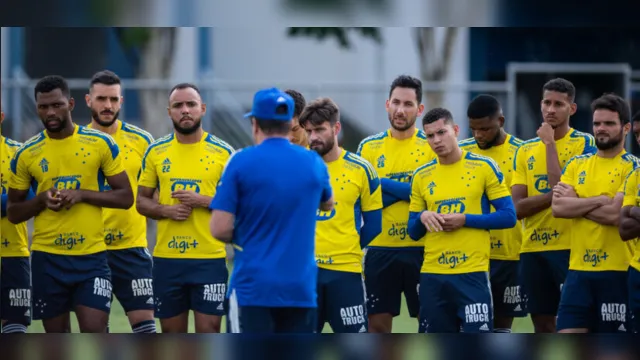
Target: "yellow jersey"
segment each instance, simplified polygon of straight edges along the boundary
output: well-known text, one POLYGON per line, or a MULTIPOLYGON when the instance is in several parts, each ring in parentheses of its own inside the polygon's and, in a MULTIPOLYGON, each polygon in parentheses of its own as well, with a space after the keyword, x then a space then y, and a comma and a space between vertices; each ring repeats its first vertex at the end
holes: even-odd
MULTIPOLYGON (((627 177, 624 184, 624 194, 623 207, 628 206, 632 206, 636 207, 640 206, 640 168, 635 168, 627 177)), ((640 242, 638 238, 627 241, 634 249, 633 256, 630 262, 630 266, 640 271, 640 242)))
POLYGON ((367 161, 352 153, 342 150, 340 157, 335 161, 327 163, 334 199, 334 209, 328 212, 318 210, 316 228, 316 262, 320 268, 338 271, 362 273, 362 258, 363 254, 360 244, 361 213, 382 209, 382 196, 379 178, 373 168, 367 161))
MULTIPOLYGON (((137 211, 135 204, 129 209, 118 209, 106 208, 102 210, 105 229, 104 238, 108 250, 114 250, 138 247, 147 247, 147 219, 137 211)), ((117 131, 111 135, 119 147, 122 154, 122 161, 132 187, 135 200, 137 196, 137 181, 142 162, 142 158, 147 148, 153 141, 152 135, 136 126, 117 120, 117 131)), ((104 186, 105 191, 111 190, 106 180, 104 186)), ((91 128, 91 123, 86 127, 91 128)))
MULTIPOLYGON (((27 223, 25 222, 16 225, 11 223, 6 216, 1 218, 0 223, 0 257, 26 257, 30 256, 28 240, 27 223)), ((0 134, 0 151, 1 163, 0 170, 2 195, 6 197, 9 185, 9 180, 12 175, 10 168, 11 159, 22 144, 13 140, 4 137, 0 134)))
MULTIPOLYGON (((570 240, 568 232, 571 222, 567 219, 557 219, 553 217, 551 207, 523 220, 524 224, 521 253, 570 249, 570 240)), ((514 163, 514 172, 511 185, 526 185, 528 197, 546 194, 551 191, 548 181, 546 165, 546 145, 538 138, 534 138, 523 143, 517 150, 514 163)), ((580 132, 572 128, 566 135, 555 143, 559 158, 560 167, 564 168, 569 160, 575 156, 595 152, 595 142, 592 135, 580 132)))
MULTIPOLYGON (((462 140, 459 143, 460 148, 467 151, 493 159, 498 165, 505 179, 505 183, 510 191, 510 187, 513 175, 513 162, 517 148, 524 142, 522 140, 507 133, 506 138, 503 144, 486 149, 480 149, 477 144, 474 138, 462 140)), ((490 230, 491 240, 491 259, 500 260, 519 260, 520 251, 522 239, 522 222, 519 220, 515 227, 511 229, 490 230)))
MULTIPOLYGON (((633 243, 622 241, 617 226, 603 225, 583 217, 571 219, 571 227, 569 233, 571 241, 570 269, 582 271, 627 271, 633 250, 633 243)), ((638 159, 624 150, 613 158, 604 158, 594 154, 588 154, 574 157, 567 164, 563 171, 561 182, 573 186, 577 195, 581 198, 595 197, 601 195, 606 195, 613 198, 618 193, 624 193, 624 183, 629 174, 637 167, 638 159)))
MULTIPOLYGON (((46 131, 42 131, 23 144, 13 157, 11 167, 13 175, 10 179, 9 187, 20 190, 28 190, 33 179, 37 182, 36 195, 51 188, 64 189, 76 189, 102 192, 106 177, 114 176, 125 171, 121 159, 120 149, 111 136, 99 131, 76 125, 72 135, 64 139, 51 139, 46 131)), ((104 241, 104 223, 102 219, 102 208, 82 202, 74 205, 68 210, 64 209, 57 212, 47 209, 35 216, 31 250, 63 255, 87 255, 107 250, 104 241)))
MULTIPOLYGON (((417 169, 413 176, 410 207, 409 211, 419 213, 425 210, 445 214, 457 213, 482 215, 490 212, 490 201, 510 196, 504 177, 499 167, 492 159, 463 150, 461 160, 453 164, 440 164, 437 158, 417 169)), ((455 231, 426 233, 423 238, 424 244, 424 261, 421 269, 422 273, 449 274, 458 274, 485 271, 489 270, 491 238, 488 230, 463 227, 455 231)))
MULTIPOLYGON (((141 174, 137 185, 159 190, 159 203, 163 205, 178 205, 180 201, 172 197, 172 192, 178 190, 194 191, 199 194, 211 197, 215 195, 217 184, 221 177, 224 167, 234 150, 230 145, 211 134, 204 132, 200 141, 192 144, 179 143, 173 133, 155 140, 148 148, 143 158, 141 174)), ((184 221, 175 221, 171 219, 162 219, 157 222, 157 237, 153 256, 163 258, 210 259, 226 257, 225 245, 211 236, 209 225, 211 214, 209 208, 194 208, 188 219, 184 221)))
MULTIPOLYGON (((401 140, 393 138, 389 130, 365 138, 359 145, 357 154, 370 163, 377 172, 379 178, 386 178, 405 183, 410 183, 414 172, 417 168, 434 159, 436 155, 430 147, 423 131, 418 128, 412 138, 401 140)), ((411 240, 407 230, 409 215, 409 201, 399 201, 382 209, 382 233, 372 241, 368 247, 375 248, 397 249, 412 248, 421 248, 425 245, 422 240, 418 241, 411 240)))

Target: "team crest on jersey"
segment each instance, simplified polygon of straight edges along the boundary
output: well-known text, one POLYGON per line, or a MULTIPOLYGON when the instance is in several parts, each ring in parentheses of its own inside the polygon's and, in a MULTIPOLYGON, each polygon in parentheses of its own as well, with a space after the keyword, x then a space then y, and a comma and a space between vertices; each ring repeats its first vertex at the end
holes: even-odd
POLYGON ((579 175, 578 178, 578 183, 579 185, 583 185, 585 184, 586 172, 584 169, 579 175))
POLYGON ((383 168, 385 165, 385 159, 386 159, 384 155, 381 155, 377 160, 377 167, 379 168, 383 168))
POLYGON ((39 164, 39 165, 41 169, 42 173, 47 173, 49 168, 48 167, 49 163, 46 158, 43 157, 39 164))
POLYGON ((429 191, 430 196, 431 195, 434 195, 434 190, 436 187, 436 186, 435 182, 432 181, 427 187, 429 191))
POLYGON ((166 159, 162 162, 162 172, 165 173, 170 172, 171 166, 171 162, 168 158, 164 158, 166 159))
POLYGON ((535 158, 536 157, 532 156, 527 160, 528 170, 533 170, 534 165, 535 161, 535 158))

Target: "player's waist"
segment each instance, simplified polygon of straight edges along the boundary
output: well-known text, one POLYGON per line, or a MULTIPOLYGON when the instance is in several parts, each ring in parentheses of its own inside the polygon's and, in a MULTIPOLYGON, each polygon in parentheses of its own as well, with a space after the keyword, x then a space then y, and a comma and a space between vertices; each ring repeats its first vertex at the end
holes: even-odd
POLYGON ((330 270, 339 272, 352 273, 362 273, 363 269, 362 262, 356 262, 334 263, 330 264, 326 263, 321 263, 317 262, 318 267, 322 269, 330 270))
POLYGON ((106 246, 101 238, 99 241, 83 244, 79 246, 59 245, 52 245, 48 242, 40 242, 34 238, 31 248, 32 251, 39 251, 45 253, 74 256, 90 255, 101 252, 106 251, 106 246))

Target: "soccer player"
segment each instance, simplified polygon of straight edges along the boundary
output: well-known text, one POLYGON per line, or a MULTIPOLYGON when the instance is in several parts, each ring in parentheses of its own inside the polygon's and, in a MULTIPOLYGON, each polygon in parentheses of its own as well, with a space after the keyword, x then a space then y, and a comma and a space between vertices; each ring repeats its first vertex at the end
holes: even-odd
POLYGON ((315 333, 317 318, 317 284, 318 270, 315 259, 315 242, 316 212, 319 208, 322 215, 334 211, 332 191, 326 166, 318 154, 291 143, 288 138, 295 105, 291 96, 276 88, 259 90, 254 96, 252 111, 245 116, 251 118, 254 140, 257 145, 245 148, 235 154, 228 163, 211 206, 212 211, 210 230, 215 238, 234 245, 237 250, 229 288, 229 333, 315 333))
MULTIPOLYGON (((22 144, 11 139, 4 137, 0 133, 0 156, 2 160, 0 168, 2 193, 1 198, 0 243, 0 316, 2 333, 26 333, 28 327, 31 323, 31 285, 30 254, 26 221, 19 224, 13 224, 8 220, 6 211, 8 196, 7 191, 11 175, 10 164, 12 158, 22 144)), ((0 106, 0 126, 4 120, 5 115, 0 106)), ((28 198, 32 198, 35 194, 30 190, 28 198)))
POLYGON ((188 332, 189 309, 194 311, 195 329, 197 333, 220 333, 221 319, 225 312, 224 301, 228 276, 225 246, 211 236, 206 225, 210 215, 209 206, 224 167, 234 150, 230 145, 202 129, 201 121, 206 113, 206 105, 202 100, 198 86, 182 82, 170 90, 168 112, 174 126, 174 133, 160 138, 151 144, 143 157, 136 208, 143 215, 158 221, 157 241, 154 249, 153 290, 156 302, 155 315, 160 319, 162 332, 183 333, 188 332), (157 188, 159 192, 158 199, 154 201, 154 192, 157 188))
POLYGON ((632 243, 622 241, 617 228, 624 196, 624 181, 637 165, 638 159, 624 149, 626 135, 630 130, 630 107, 625 100, 614 94, 605 94, 591 103, 593 115, 593 128, 597 153, 573 157, 564 168, 560 182, 553 189, 552 212, 555 218, 572 219, 567 233, 570 237, 571 251, 569 271, 563 287, 558 313, 557 326, 558 332, 570 333, 603 332, 627 332, 629 325, 627 321, 627 272, 633 252, 632 243))
POLYGON ((409 225, 409 236, 415 240, 424 238, 424 263, 422 267, 419 291, 420 302, 419 333, 446 333, 462 331, 468 333, 491 332, 493 328, 493 304, 488 274, 491 243, 490 230, 514 228, 517 221, 512 199, 499 166, 490 158, 460 149, 456 140, 460 129, 454 122, 450 112, 442 108, 435 108, 426 113, 423 119, 423 127, 431 148, 437 153, 437 158, 418 168, 412 177, 409 225), (490 212, 491 205, 496 211, 490 212))
POLYGON ((358 147, 357 154, 374 166, 381 181, 383 208, 382 232, 366 249, 364 265, 365 269, 365 280, 368 297, 369 331, 373 333, 391 333, 393 317, 400 315, 402 293, 404 293, 409 314, 413 318, 418 317, 419 303, 417 288, 420 277, 420 270, 423 260, 423 240, 415 241, 410 239, 407 233, 408 211, 411 190, 410 186, 411 176, 415 170, 435 157, 422 130, 418 130, 415 124, 417 117, 422 114, 424 107, 422 103, 422 84, 419 79, 405 75, 396 78, 391 85, 386 107, 391 128, 378 134, 365 138, 358 147))
POLYGON ((516 152, 511 190, 517 213, 519 219, 524 219, 524 226, 520 259, 523 289, 527 299, 527 309, 531 316, 536 333, 554 333, 556 329, 556 318, 562 285, 568 272, 570 242, 568 232, 571 220, 554 218, 551 211, 552 194, 551 189, 559 182, 562 169, 573 156, 595 152, 594 140, 591 135, 577 131, 570 127, 569 119, 576 111, 577 106, 574 102, 575 88, 571 82, 561 78, 557 78, 544 83, 541 104, 543 122, 537 132, 538 137, 524 142, 516 152))
POLYGON ((632 130, 634 137, 639 146, 640 144, 640 111, 633 116, 632 121, 632 130))
POLYGON ((75 311, 81 332, 106 332, 112 294, 111 275, 107 262, 102 215, 103 208, 129 209, 134 201, 131 186, 122 163, 120 149, 110 135, 75 124, 71 118, 74 102, 65 79, 56 75, 43 77, 35 86, 36 109, 45 129, 26 142, 16 153, 11 163, 12 175, 10 179, 8 197, 8 219, 16 225, 35 217, 32 244, 33 319, 42 320, 46 332, 70 332, 70 310, 75 311), (37 182, 37 196, 27 201, 28 191, 33 181, 37 182), (104 193, 105 178, 111 190, 104 193))
MULTIPOLYGON (((154 304, 152 281, 152 260, 147 248, 147 232, 146 219, 133 206, 127 210, 113 209, 103 209, 103 215, 105 230, 104 236, 107 247, 107 256, 112 278, 113 293, 121 304, 128 318, 134 333, 155 333, 154 304)), ((123 101, 120 78, 112 71, 100 71, 91 78, 89 94, 85 96, 87 106, 91 109, 92 119, 88 127, 110 134, 123 152, 123 164, 128 176, 135 197, 137 190, 137 177, 141 169, 142 157, 153 139, 149 133, 135 126, 119 120, 120 109, 123 101)), ((105 191, 109 186, 105 184, 105 191)))
POLYGON ((300 126, 299 122, 299 118, 302 112, 306 105, 306 101, 302 94, 296 90, 290 89, 283 91, 293 98, 295 106, 294 113, 292 120, 292 127, 289 133, 289 138, 292 143, 297 144, 304 147, 309 148, 309 142, 305 130, 300 126))
POLYGON ((334 192, 335 208, 329 212, 318 212, 316 228, 316 262, 318 266, 318 332, 322 332, 325 322, 329 323, 334 333, 367 333, 366 297, 364 285, 362 262, 362 251, 382 230, 382 198, 379 179, 375 171, 367 161, 356 155, 345 150, 338 146, 338 134, 341 128, 339 108, 330 98, 320 98, 310 103, 300 115, 300 125, 307 131, 311 149, 318 153, 326 163, 334 192))
MULTIPOLYGON (((519 221, 514 228, 490 231, 491 239, 490 274, 491 290, 494 303, 494 332, 503 333, 510 333, 514 317, 522 317, 526 316, 524 298, 520 288, 519 269, 519 257, 522 234, 522 225, 519 221)), ((469 124, 473 137, 459 142, 459 146, 463 150, 491 158, 498 164, 508 186, 511 182, 513 171, 513 161, 517 149, 523 141, 503 130, 504 120, 501 105, 494 96, 483 94, 474 98, 468 106, 467 113, 469 124)))

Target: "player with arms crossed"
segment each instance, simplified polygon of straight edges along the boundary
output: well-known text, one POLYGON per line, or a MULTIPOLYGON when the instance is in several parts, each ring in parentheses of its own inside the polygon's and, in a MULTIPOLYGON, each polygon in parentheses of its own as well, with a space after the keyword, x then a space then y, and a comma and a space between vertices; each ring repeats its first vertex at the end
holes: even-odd
POLYGON ((207 226, 210 215, 208 208, 225 165, 234 150, 230 145, 202 129, 201 121, 206 112, 206 105, 202 101, 199 89, 194 84, 182 83, 177 85, 170 91, 168 113, 175 129, 174 133, 157 139, 147 150, 143 159, 137 201, 137 210, 143 215, 158 221, 158 232, 156 245, 154 249, 153 286, 156 299, 156 317, 160 318, 162 332, 188 333, 189 309, 194 311, 195 328, 197 333, 220 333, 221 319, 224 314, 224 300, 228 275, 226 264, 226 250, 223 244, 212 237, 207 226), (158 200, 153 199, 156 188, 159 192, 158 200))
MULTIPOLYGON (((128 210, 112 209, 102 209, 105 228, 105 242, 107 246, 107 256, 112 277, 113 293, 122 306, 128 318, 134 333, 156 333, 152 282, 152 260, 147 248, 147 220, 133 206, 128 210)), ((86 102, 92 113, 92 120, 88 127, 110 134, 119 146, 123 156, 122 160, 134 193, 134 199, 137 192, 137 177, 141 169, 142 157, 153 140, 151 134, 135 126, 119 120, 120 109, 123 101, 120 78, 112 71, 102 71, 94 74, 90 83, 90 91, 85 97, 86 102)), ((109 186, 105 184, 105 191, 109 186)))
POLYGON ((375 333, 391 333, 393 317, 400 315, 402 292, 405 296, 409 315, 414 318, 418 316, 419 304, 417 289, 420 277, 420 270, 423 260, 423 241, 412 241, 407 234, 408 210, 411 190, 410 185, 411 177, 415 169, 433 159, 435 155, 429 147, 423 131, 416 128, 415 124, 417 117, 421 115, 424 108, 422 101, 422 85, 421 80, 405 75, 396 78, 391 85, 386 107, 391 129, 364 139, 358 147, 357 154, 374 166, 380 178, 383 198, 382 225, 382 233, 366 248, 365 263, 365 280, 368 297, 369 331, 375 333))
MULTIPOLYGON (((0 156, 2 160, 0 169, 2 194, 1 199, 0 244, 0 316, 2 333, 27 333, 27 328, 31 323, 31 281, 30 256, 27 226, 26 222, 18 224, 12 224, 7 217, 7 209, 9 179, 12 175, 10 167, 11 159, 22 144, 11 139, 4 137, 0 133, 0 156)), ((0 106, 0 126, 4 120, 5 116, 0 106)), ((27 198, 34 197, 33 186, 27 198)))
POLYGON ((295 106, 294 113, 292 120, 292 125, 291 129, 289 133, 289 140, 293 143, 304 147, 309 149, 309 142, 305 131, 300 124, 299 121, 300 116, 306 105, 306 101, 302 94, 296 90, 290 89, 283 91, 293 98, 295 106))
POLYGON ((624 196, 624 181, 636 167, 638 159, 624 149, 626 135, 630 130, 630 108, 625 100, 615 94, 606 94, 592 102, 593 126, 597 153, 573 157, 565 167, 560 181, 553 189, 552 211, 555 218, 573 219, 567 232, 571 240, 571 251, 569 271, 564 284, 558 311, 557 330, 563 333, 580 333, 593 332, 602 333, 627 332, 627 273, 633 251, 632 244, 621 240, 617 228, 624 196))
POLYGON ((318 211, 316 229, 316 262, 318 266, 318 333, 322 332, 325 322, 329 323, 334 333, 367 333, 366 296, 363 280, 362 251, 382 230, 382 198, 379 179, 375 171, 367 161, 354 154, 347 151, 338 146, 338 135, 341 129, 338 106, 329 98, 320 98, 310 103, 303 112, 300 118, 300 125, 306 130, 310 143, 310 148, 322 156, 327 166, 331 180, 331 186, 334 190, 335 207, 329 212, 318 211))
POLYGON ((418 168, 413 176, 409 221, 409 235, 416 240, 424 238, 424 263, 422 267, 419 291, 420 302, 419 333, 451 333, 460 331, 468 333, 491 332, 493 327, 493 304, 488 272, 491 242, 489 230, 510 229, 516 225, 516 214, 504 176, 497 165, 492 159, 460 149, 456 141, 459 129, 448 109, 436 108, 429 111, 423 118, 423 127, 431 148, 437 153, 437 158, 418 168))
POLYGON ((33 319, 42 320, 46 332, 70 332, 70 310, 75 311, 81 332, 106 332, 112 297, 111 273, 107 261, 102 208, 129 209, 134 201, 131 186, 122 163, 120 149, 110 135, 75 124, 70 116, 74 106, 66 80, 58 76, 46 76, 37 83, 34 92, 38 115, 46 129, 29 140, 16 152, 11 164, 13 175, 10 180, 8 214, 9 220, 16 225, 35 216, 32 252, 33 319), (34 179, 38 184, 36 198, 27 201, 28 191, 34 179), (112 191, 104 192, 105 179, 112 191))
POLYGON ((543 97, 541 104, 543 122, 537 132, 539 137, 524 142, 516 152, 511 190, 519 219, 524 219, 524 226, 520 259, 523 289, 527 299, 527 309, 531 316, 536 333, 554 333, 556 329, 556 317, 562 287, 569 267, 570 238, 567 232, 571 224, 570 220, 553 218, 551 207, 553 194, 551 190, 560 180, 561 172, 566 163, 574 156, 595 152, 593 136, 570 128, 569 119, 576 111, 574 84, 564 79, 558 78, 549 81, 543 87, 543 97))
MULTIPOLYGON (((519 221, 512 229, 490 230, 491 240, 490 277, 492 295, 494 302, 494 332, 501 333, 510 333, 514 317, 526 317, 524 298, 520 288, 519 257, 522 234, 522 225, 519 221)), ((460 149, 491 158, 496 162, 505 178, 505 184, 510 185, 513 173, 513 161, 517 149, 523 141, 503 130, 504 118, 499 100, 490 95, 483 94, 476 97, 470 102, 467 111, 469 125, 474 137, 459 142, 460 149)))

